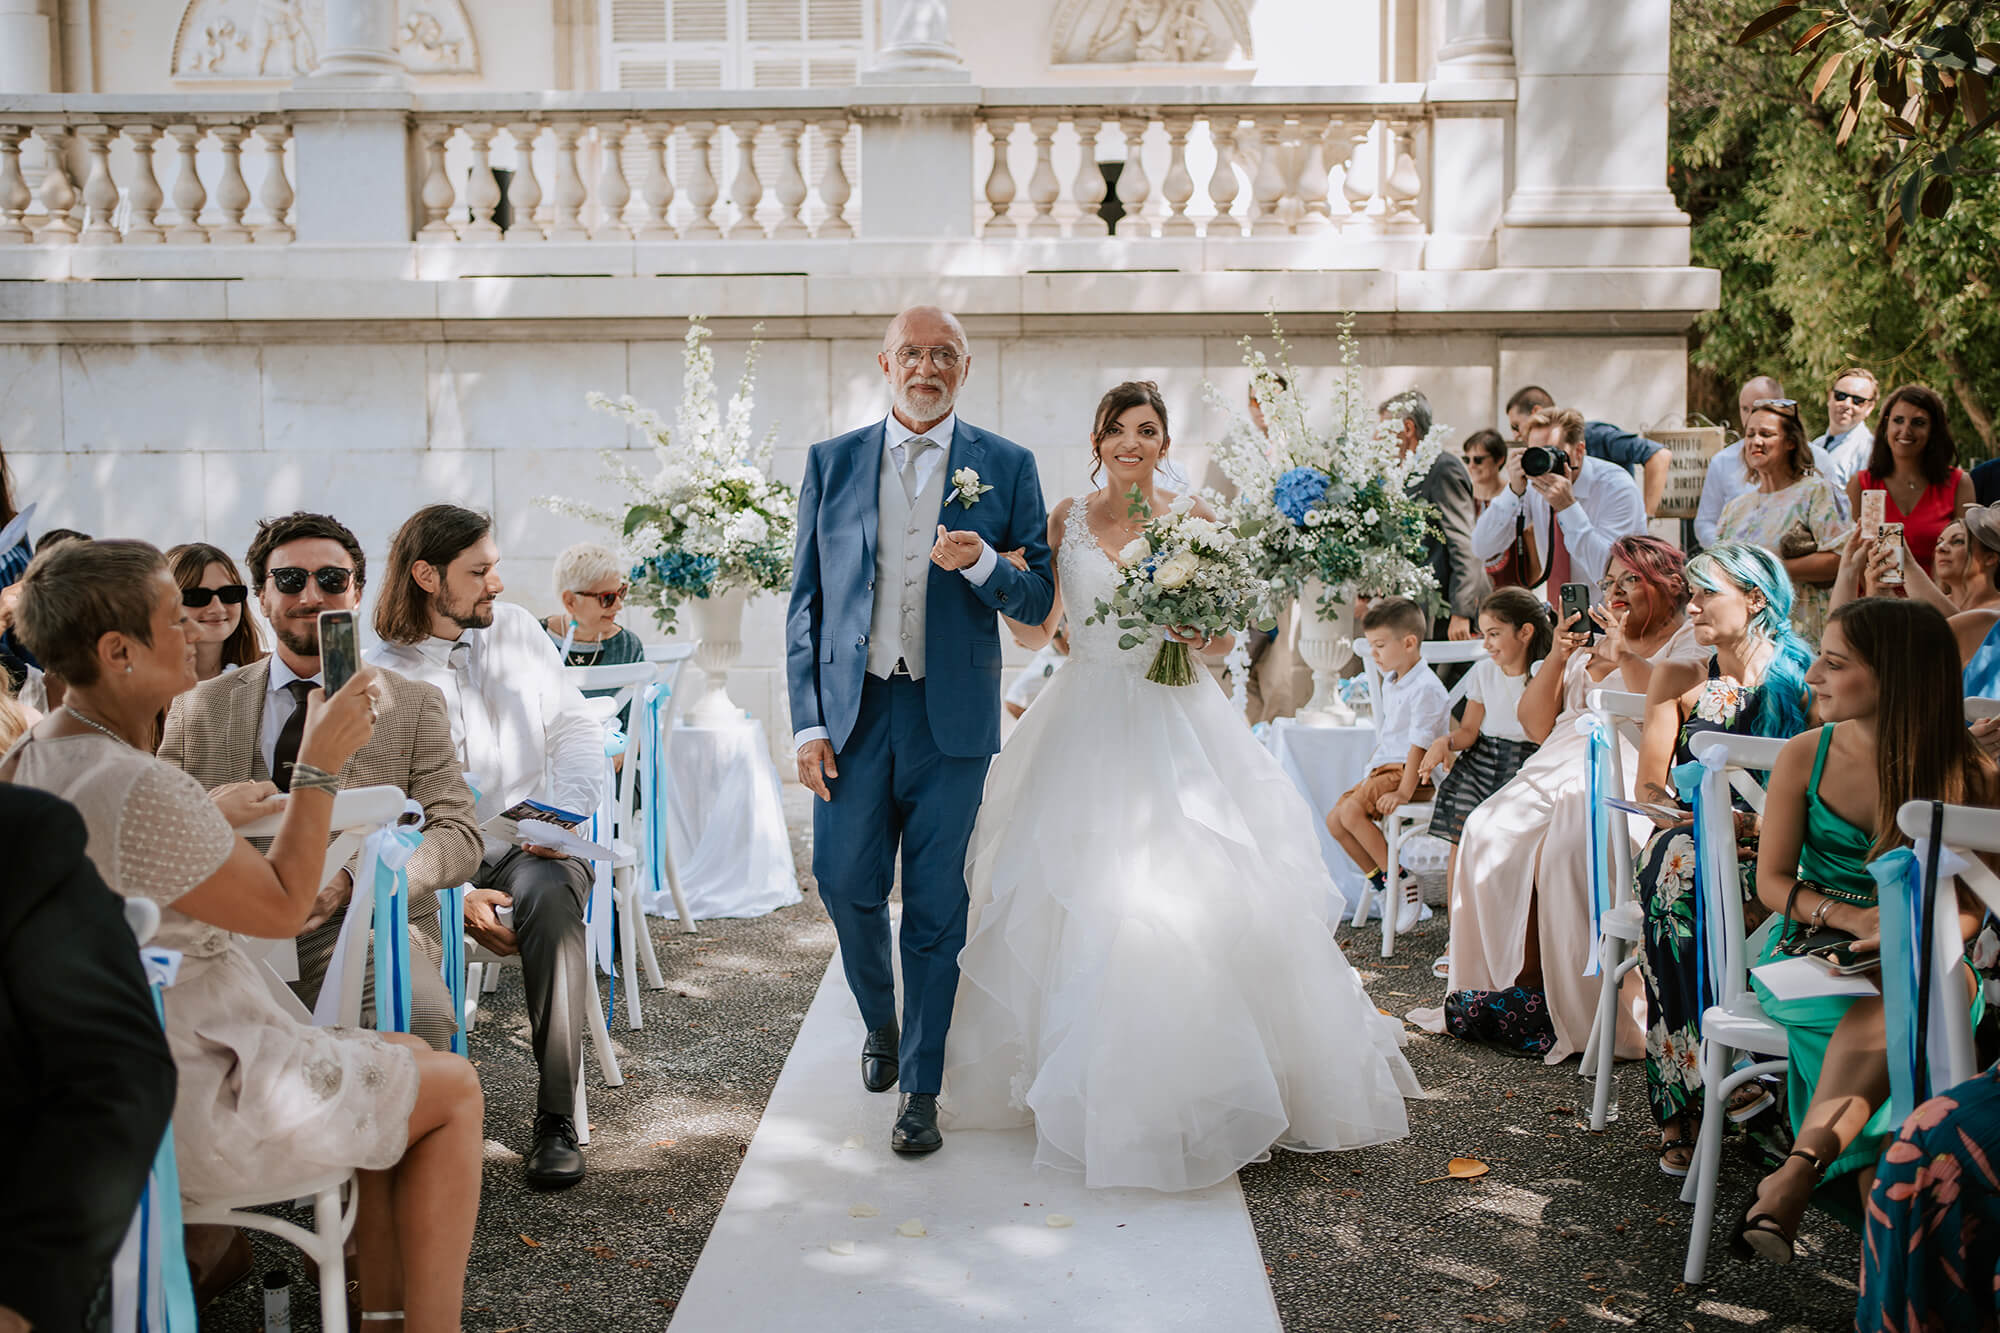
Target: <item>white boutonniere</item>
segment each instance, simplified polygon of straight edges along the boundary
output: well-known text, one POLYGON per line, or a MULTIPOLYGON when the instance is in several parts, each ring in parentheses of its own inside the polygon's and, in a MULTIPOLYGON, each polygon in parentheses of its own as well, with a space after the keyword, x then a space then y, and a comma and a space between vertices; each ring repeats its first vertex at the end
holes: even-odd
POLYGON ((950 477, 954 490, 953 498, 968 509, 979 500, 982 495, 994 489, 991 485, 983 484, 976 470, 969 467, 957 469, 950 477))

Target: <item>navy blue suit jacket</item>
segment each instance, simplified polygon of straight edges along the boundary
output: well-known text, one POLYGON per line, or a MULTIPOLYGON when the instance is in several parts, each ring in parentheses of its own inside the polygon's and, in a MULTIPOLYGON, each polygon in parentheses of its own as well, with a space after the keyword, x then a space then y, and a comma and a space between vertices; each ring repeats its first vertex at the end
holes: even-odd
MULTIPOLYGON (((1021 549, 1028 563, 1025 573, 1002 558, 984 584, 976 588, 959 572, 928 566, 925 657, 927 714, 938 750, 956 757, 990 756, 1000 748, 1000 682, 1002 649, 996 612, 1029 624, 1045 620, 1054 601, 1047 518, 1034 459, 1029 450, 959 419, 945 466, 945 501, 931 525, 978 533, 995 552, 1021 549), (950 476, 968 466, 992 489, 968 507, 957 500, 950 476)), ((860 705, 872 621, 880 471, 885 457, 885 423, 879 422, 811 447, 801 489, 786 644, 789 697, 793 731, 823 725, 837 754, 852 734, 860 705)))

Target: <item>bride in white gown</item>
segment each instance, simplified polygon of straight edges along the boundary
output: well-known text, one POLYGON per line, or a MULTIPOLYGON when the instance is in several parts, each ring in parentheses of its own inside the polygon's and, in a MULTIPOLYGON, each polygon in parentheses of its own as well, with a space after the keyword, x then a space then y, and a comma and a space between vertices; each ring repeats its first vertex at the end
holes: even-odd
POLYGON ((1026 642, 1048 635, 1068 605, 1071 653, 993 763, 967 857, 970 921, 946 1059, 943 1111, 956 1128, 1037 1127, 1037 1163, 1084 1173, 1087 1186, 1190 1190, 1212 1185, 1277 1147, 1303 1151, 1346 1150, 1406 1136, 1405 1098, 1423 1095, 1401 1051, 1402 1024, 1378 1012, 1338 947, 1327 919, 1334 894, 1316 842, 1317 818, 1205 672, 1191 686, 1169 687, 1144 680, 1160 632, 1136 650, 1119 650, 1117 625, 1084 623, 1098 599, 1111 595, 1114 552, 1137 533, 1124 497, 1135 483, 1157 508, 1174 498, 1153 488, 1154 469, 1169 445, 1163 405, 1153 384, 1124 384, 1105 396, 1093 436, 1106 487, 1058 504, 1050 520, 1059 595, 1046 625, 1017 627, 1026 642))

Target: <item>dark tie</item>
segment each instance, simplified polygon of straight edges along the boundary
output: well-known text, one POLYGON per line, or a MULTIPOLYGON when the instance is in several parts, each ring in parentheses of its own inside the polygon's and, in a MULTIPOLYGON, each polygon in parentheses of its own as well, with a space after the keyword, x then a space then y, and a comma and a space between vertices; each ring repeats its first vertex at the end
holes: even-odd
POLYGON ((271 779, 281 791, 289 791, 293 771, 301 744, 306 719, 308 694, 316 687, 314 681, 301 679, 289 682, 284 688, 293 696, 294 710, 281 727, 275 743, 271 779))

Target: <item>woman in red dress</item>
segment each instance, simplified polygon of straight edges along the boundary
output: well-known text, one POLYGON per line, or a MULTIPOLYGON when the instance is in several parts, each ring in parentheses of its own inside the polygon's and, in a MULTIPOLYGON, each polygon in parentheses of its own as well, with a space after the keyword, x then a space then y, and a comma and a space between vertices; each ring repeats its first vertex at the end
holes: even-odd
POLYGON ((1847 484, 1848 515, 1859 517, 1861 493, 1868 490, 1886 491, 1885 520, 1904 523, 1904 545, 1927 574, 1931 571, 1934 547, 1942 531, 1974 504, 1974 487, 1969 477, 1956 464, 1956 453, 1943 403, 1937 392, 1920 385, 1905 385, 1894 390, 1882 404, 1881 424, 1867 468, 1857 472, 1847 484))

